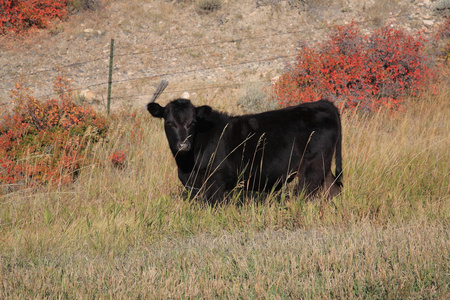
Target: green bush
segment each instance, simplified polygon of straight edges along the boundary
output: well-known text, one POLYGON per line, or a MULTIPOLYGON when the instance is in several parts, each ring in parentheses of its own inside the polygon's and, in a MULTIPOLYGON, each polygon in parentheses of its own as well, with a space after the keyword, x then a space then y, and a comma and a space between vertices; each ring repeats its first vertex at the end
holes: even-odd
POLYGON ((238 99, 237 104, 245 111, 249 113, 256 113, 276 109, 279 107, 276 101, 270 101, 270 98, 264 89, 264 85, 261 83, 248 83, 244 88, 246 93, 238 99))
POLYGON ((196 3, 196 8, 198 12, 203 13, 207 13, 215 11, 220 9, 222 5, 222 4, 221 0, 197 0, 196 3))

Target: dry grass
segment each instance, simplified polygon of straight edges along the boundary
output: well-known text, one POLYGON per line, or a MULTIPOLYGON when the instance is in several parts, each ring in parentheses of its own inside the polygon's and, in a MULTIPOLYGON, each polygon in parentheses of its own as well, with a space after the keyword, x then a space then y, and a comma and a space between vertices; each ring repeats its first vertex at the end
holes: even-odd
POLYGON ((344 115, 344 193, 332 203, 324 201, 309 202, 280 195, 262 196, 259 202, 254 199, 236 199, 236 203, 211 208, 195 200, 186 200, 176 176, 176 170, 165 139, 161 123, 141 111, 136 117, 117 117, 108 142, 97 146, 92 151, 92 165, 84 170, 74 185, 56 190, 23 191, 4 196, 0 201, 0 298, 290 298, 415 298, 446 299, 449 295, 450 230, 449 174, 450 124, 450 83, 442 84, 439 96, 430 95, 421 100, 409 99, 404 112, 392 114, 385 112, 373 115, 344 115), (127 163, 124 169, 115 169, 106 158, 116 150, 126 150, 127 163))
MULTIPOLYGON (((76 243, 58 245, 50 251, 42 249, 42 253, 17 254, 2 261, 3 287, 2 298, 36 298, 48 296, 52 298, 143 298, 147 299, 166 298, 303 298, 347 298, 417 298, 444 299, 448 294, 448 245, 448 229, 442 224, 415 223, 399 226, 391 225, 380 227, 367 223, 356 225, 346 228, 328 228, 320 227, 308 230, 270 230, 241 233, 226 233, 216 236, 201 234, 194 237, 166 238, 156 243, 141 240, 125 251, 119 249, 120 245, 103 246, 105 237, 112 234, 91 232, 83 238, 84 245, 76 243)), ((115 240, 124 240, 128 235, 116 226, 115 240)), ((37 249, 43 247, 30 242, 37 249)))

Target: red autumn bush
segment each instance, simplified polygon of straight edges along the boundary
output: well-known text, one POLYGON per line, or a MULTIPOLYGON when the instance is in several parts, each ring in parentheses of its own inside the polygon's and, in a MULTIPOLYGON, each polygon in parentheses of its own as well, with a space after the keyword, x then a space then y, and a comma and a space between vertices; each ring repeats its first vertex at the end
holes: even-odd
POLYGON ((126 157, 125 155, 125 151, 118 151, 120 150, 116 151, 111 155, 110 154, 109 158, 114 167, 121 169, 122 168, 125 166, 126 157))
POLYGON ((42 28, 48 27, 50 21, 57 18, 62 19, 68 14, 67 8, 68 4, 71 0, 26 0, 22 1, 12 0, 0 0, 0 34, 10 31, 17 32, 21 32, 33 27, 42 28))
POLYGON ((72 182, 81 168, 86 162, 88 146, 98 141, 105 136, 107 128, 107 120, 96 114, 92 108, 78 105, 72 102, 70 98, 70 87, 67 80, 59 75, 54 85, 59 98, 46 101, 38 101, 22 84, 17 84, 11 96, 16 105, 12 112, 3 116, 0 120, 0 184, 7 187, 13 187, 17 189, 49 184, 58 186, 72 182))
POLYGON ((432 71, 427 64, 427 60, 424 50, 424 39, 420 34, 413 36, 403 31, 386 26, 367 35, 363 35, 354 22, 344 26, 336 26, 327 41, 314 47, 304 46, 299 52, 295 64, 291 66, 289 71, 282 75, 279 80, 273 87, 273 91, 278 98, 281 105, 285 106, 327 98, 341 105, 345 108, 356 108, 375 111, 381 107, 396 108, 402 102, 405 92, 416 95, 423 91, 426 82, 432 75, 432 71))

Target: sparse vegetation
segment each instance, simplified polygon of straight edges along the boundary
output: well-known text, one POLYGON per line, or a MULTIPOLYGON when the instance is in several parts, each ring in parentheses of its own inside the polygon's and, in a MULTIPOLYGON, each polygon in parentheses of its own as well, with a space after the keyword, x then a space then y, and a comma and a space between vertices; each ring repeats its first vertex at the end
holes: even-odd
POLYGON ((69 3, 70 9, 77 11, 84 10, 89 10, 94 11, 100 9, 101 5, 101 1, 99 0, 73 0, 69 1, 69 3))
POLYGON ((446 61, 450 61, 450 19, 447 19, 440 27, 437 32, 436 37, 435 35, 434 42, 436 43, 435 47, 435 51, 438 51, 437 56, 438 58, 442 58, 446 61))
POLYGON ((203 12, 207 13, 215 11, 220 9, 222 5, 222 1, 220 0, 196 0, 195 3, 196 7, 198 12, 203 12))
POLYGON ((439 0, 435 5, 434 9, 438 11, 447 12, 447 14, 450 10, 450 0, 439 0))
POLYGON ((237 104, 246 112, 251 113, 256 113, 275 109, 279 107, 276 101, 271 101, 269 94, 270 91, 267 91, 265 86, 261 83, 250 83, 245 86, 244 90, 244 94, 237 100, 237 104))

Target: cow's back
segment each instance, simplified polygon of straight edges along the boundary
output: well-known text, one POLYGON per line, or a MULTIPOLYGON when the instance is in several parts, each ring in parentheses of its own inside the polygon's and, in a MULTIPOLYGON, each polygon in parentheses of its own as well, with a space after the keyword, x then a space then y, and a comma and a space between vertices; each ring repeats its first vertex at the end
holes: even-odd
POLYGON ((252 189, 259 189, 263 185, 270 190, 274 184, 285 181, 297 172, 303 160, 305 162, 322 153, 324 149, 333 149, 338 138, 340 122, 337 108, 330 101, 322 100, 317 102, 307 103, 274 111, 270 111, 258 114, 233 117, 230 123, 230 129, 227 133, 227 152, 231 153, 230 158, 233 168, 237 169, 248 179, 255 181, 252 189))

